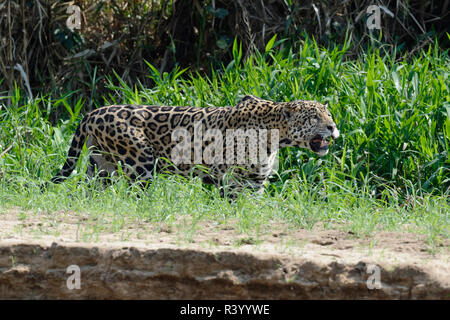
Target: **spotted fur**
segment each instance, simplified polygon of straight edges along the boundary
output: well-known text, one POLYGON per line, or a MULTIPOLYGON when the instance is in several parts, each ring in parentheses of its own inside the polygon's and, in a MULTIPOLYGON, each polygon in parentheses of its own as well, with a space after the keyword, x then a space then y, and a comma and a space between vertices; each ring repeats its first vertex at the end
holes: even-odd
MULTIPOLYGON (((205 108, 160 106, 128 105, 114 105, 101 108, 91 112, 84 117, 76 131, 64 165, 51 182, 59 183, 66 179, 74 169, 84 144, 92 149, 88 174, 92 176, 96 167, 102 174, 111 175, 117 171, 117 165, 120 161, 124 173, 133 180, 152 180, 154 172, 164 171, 180 174, 184 176, 199 175, 205 183, 220 184, 229 171, 233 169, 233 165, 225 163, 200 163, 207 168, 207 172, 194 164, 195 149, 199 150, 200 146, 194 145, 194 140, 182 142, 191 144, 192 152, 192 164, 169 165, 164 159, 171 159, 175 148, 180 146, 180 142, 173 139, 172 135, 175 129, 184 128, 194 135, 194 123, 201 123, 204 129, 215 129, 223 133, 230 129, 265 129, 270 130, 279 129, 279 147, 295 146, 309 149, 323 156, 328 152, 328 137, 337 138, 339 133, 327 106, 314 101, 274 102, 246 95, 235 107, 209 107, 205 108)), ((272 170, 277 150, 272 150, 270 140, 268 138, 267 151, 270 157, 263 163, 245 163, 233 171, 246 186, 261 190, 272 170)), ((204 139, 201 145, 203 152, 213 140, 204 139)), ((224 155, 230 146, 223 142, 224 155)), ((237 148, 230 151, 237 156, 237 148)), ((239 182, 232 186, 238 189, 239 182)))

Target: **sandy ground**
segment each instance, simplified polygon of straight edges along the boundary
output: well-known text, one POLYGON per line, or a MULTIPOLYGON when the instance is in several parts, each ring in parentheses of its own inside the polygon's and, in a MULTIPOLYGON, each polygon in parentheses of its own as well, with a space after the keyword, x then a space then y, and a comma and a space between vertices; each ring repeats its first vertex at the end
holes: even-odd
POLYGON ((169 224, 128 220, 121 220, 120 226, 111 225, 111 221, 103 217, 93 219, 88 216, 70 211, 63 211, 50 213, 40 212, 24 212, 19 209, 8 209, 0 213, 0 240, 11 240, 32 241, 41 240, 63 242, 101 243, 124 242, 146 245, 155 244, 202 248, 220 248, 226 250, 235 250, 242 247, 265 252, 272 250, 277 253, 320 251, 324 250, 337 257, 345 255, 350 251, 357 252, 362 255, 368 255, 395 256, 405 254, 418 259, 450 261, 450 239, 444 239, 432 245, 428 242, 426 236, 416 233, 379 231, 367 236, 357 236, 350 231, 346 232, 338 229, 325 229, 318 224, 311 230, 295 228, 280 222, 273 222, 255 235, 244 234, 237 229, 235 221, 230 220, 225 223, 219 223, 215 221, 200 221, 194 225, 190 218, 182 218, 169 224))

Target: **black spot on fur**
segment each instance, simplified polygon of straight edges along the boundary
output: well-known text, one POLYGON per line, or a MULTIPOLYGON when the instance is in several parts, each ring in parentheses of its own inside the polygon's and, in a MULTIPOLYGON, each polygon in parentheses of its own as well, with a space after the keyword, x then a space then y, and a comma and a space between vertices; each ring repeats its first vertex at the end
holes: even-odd
POLYGON ((170 119, 170 123, 172 127, 173 128, 177 126, 181 119, 182 115, 178 114, 174 114, 176 115, 172 115, 170 119))
POLYGON ((168 114, 164 113, 159 113, 161 114, 158 114, 154 117, 155 121, 159 122, 163 122, 167 121, 168 117, 168 114))
POLYGON ((114 116, 110 114, 106 114, 108 115, 105 115, 104 120, 105 118, 105 122, 113 122, 114 120, 114 116))
POLYGON ((190 107, 186 107, 178 106, 174 108, 173 107, 173 111, 178 112, 180 113, 185 112, 189 109, 191 109, 190 107))
POLYGON ((157 131, 157 134, 162 134, 166 133, 169 129, 167 125, 163 125, 159 127, 157 131))
POLYGON ((69 150, 68 157, 72 157, 71 158, 76 156, 76 151, 75 150, 71 148, 71 149, 69 150))
POLYGON ((122 145, 117 145, 117 150, 120 155, 125 155, 127 153, 126 149, 121 146, 122 145))
POLYGON ((148 126, 149 129, 152 130, 156 130, 157 129, 157 125, 154 123, 149 123, 148 126))
POLYGON ((145 171, 142 167, 138 166, 137 165, 136 170, 139 175, 144 175, 145 173, 145 171))
POLYGON ((125 120, 129 118, 131 114, 128 110, 122 110, 118 113, 118 117, 125 120))
POLYGON ((147 171, 152 172, 154 168, 154 165, 152 164, 145 164, 144 167, 147 171))
POLYGON ((189 115, 185 115, 182 120, 181 122, 181 126, 187 126, 190 122, 191 124, 191 116, 189 115))
POLYGON ((170 143, 171 139, 171 135, 169 134, 165 136, 162 138, 162 140, 163 144, 168 145, 170 143))
POLYGON ((135 160, 129 157, 128 156, 125 160, 125 163, 131 166, 134 166, 136 164, 135 160))
POLYGON ((109 137, 105 137, 105 139, 106 143, 110 146, 113 146, 114 144, 114 143, 109 137))
POLYGON ((143 152, 148 155, 153 155, 153 151, 152 150, 148 148, 149 149, 145 149, 143 152))
POLYGON ((141 127, 142 123, 142 121, 138 118, 136 116, 132 116, 130 120, 131 125, 135 126, 136 127, 141 127))
POLYGON ((150 114, 146 111, 141 109, 142 110, 138 110, 137 113, 139 115, 145 119, 143 120, 146 120, 150 118, 150 114))
POLYGON ((115 106, 108 108, 108 110, 106 111, 113 113, 117 112, 120 108, 116 106, 115 106))
POLYGON ((78 140, 76 147, 76 148, 81 149, 83 146, 84 142, 81 138, 80 140, 78 140))

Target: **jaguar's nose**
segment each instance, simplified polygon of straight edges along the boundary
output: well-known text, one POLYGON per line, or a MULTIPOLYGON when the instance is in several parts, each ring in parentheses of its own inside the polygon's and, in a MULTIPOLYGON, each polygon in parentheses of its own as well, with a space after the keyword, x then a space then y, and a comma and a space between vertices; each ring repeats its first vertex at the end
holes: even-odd
POLYGON ((327 128, 330 132, 331 136, 333 139, 337 139, 339 137, 340 133, 338 129, 337 130, 336 125, 328 125, 327 128))

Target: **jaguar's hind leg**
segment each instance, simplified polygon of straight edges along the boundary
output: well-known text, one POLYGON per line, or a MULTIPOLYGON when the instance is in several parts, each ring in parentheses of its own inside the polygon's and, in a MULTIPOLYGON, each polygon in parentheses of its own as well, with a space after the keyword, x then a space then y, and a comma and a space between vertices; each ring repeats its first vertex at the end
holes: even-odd
POLYGON ((129 177, 131 181, 145 181, 152 180, 155 163, 154 151, 147 138, 145 135, 128 134, 123 136, 120 142, 109 139, 93 141, 91 141, 92 145, 96 147, 100 152, 93 152, 92 157, 99 170, 104 170, 107 174, 112 175, 116 174, 118 169, 118 165, 120 162, 120 167, 124 174, 129 177))
POLYGON ((88 179, 92 179, 96 175, 101 178, 103 187, 106 187, 110 182, 110 178, 114 175, 117 170, 117 167, 111 155, 99 149, 96 142, 90 137, 86 140, 86 145, 90 151, 88 168, 86 174, 88 179))

